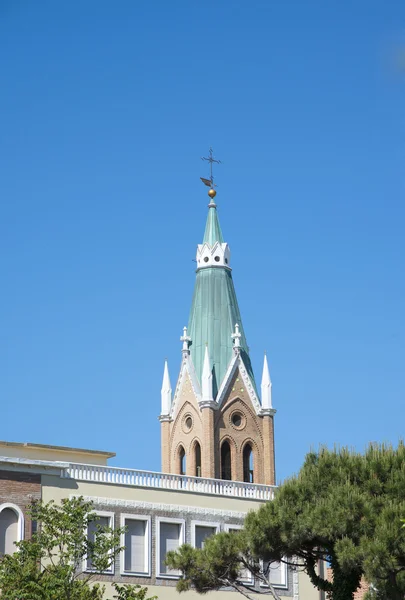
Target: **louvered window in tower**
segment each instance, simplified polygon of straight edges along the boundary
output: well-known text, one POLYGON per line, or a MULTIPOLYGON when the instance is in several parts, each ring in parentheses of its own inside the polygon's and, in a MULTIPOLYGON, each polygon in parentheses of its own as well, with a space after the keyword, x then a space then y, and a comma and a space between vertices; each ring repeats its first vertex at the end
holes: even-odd
POLYGON ((221 447, 221 479, 226 480, 232 480, 231 459, 231 451, 229 443, 226 441, 224 441, 221 447))
POLYGON ((194 476, 201 477, 201 447, 200 445, 197 441, 194 448, 195 454, 195 469, 196 471, 194 476))
POLYGON ((250 444, 246 444, 243 451, 243 470, 244 482, 254 483, 254 473, 253 456, 253 452, 252 448, 250 444))
POLYGON ((186 473, 186 457, 184 448, 181 446, 179 449, 179 471, 180 475, 185 475, 186 473))

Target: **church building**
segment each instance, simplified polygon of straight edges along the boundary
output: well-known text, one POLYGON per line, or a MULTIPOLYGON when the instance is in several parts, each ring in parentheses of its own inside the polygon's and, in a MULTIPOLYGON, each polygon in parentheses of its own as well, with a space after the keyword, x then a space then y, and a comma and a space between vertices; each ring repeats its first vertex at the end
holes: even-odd
MULTIPOLYGON (((92 501, 101 525, 127 526, 121 541, 124 548, 109 570, 96 577, 108 587, 111 582, 134 583, 149 587, 149 594, 165 600, 180 599, 175 587, 180 573, 169 569, 165 563, 166 553, 186 542, 200 548, 206 538, 216 532, 240 529, 248 512, 273 499, 275 490, 274 411, 272 404, 272 388, 266 356, 263 363, 260 386, 255 377, 232 276, 231 252, 220 227, 212 169, 213 157, 210 151, 211 178, 203 181, 209 188, 208 214, 202 243, 197 245, 195 286, 188 323, 181 337, 181 365, 176 384, 172 391, 167 362, 164 367, 160 411, 162 462, 160 473, 136 468, 120 468, 107 464, 115 453, 39 444, 0 442, 0 554, 14 552, 14 542, 31 536, 34 528, 27 511, 30 503, 37 499, 59 503, 65 498, 80 496, 92 501)), ((272 563, 269 578, 281 599, 322 600, 323 596, 313 587, 305 573, 283 563, 272 563)), ((258 593, 270 594, 270 590, 245 574, 240 578, 258 593)), ((235 591, 227 589, 208 594, 216 600, 235 600, 235 591)), ((196 600, 200 597, 192 590, 181 595, 184 600, 196 600)), ((83 572, 92 572, 91 561, 85 560, 82 566, 83 572)), ((159 401, 157 397, 155 413, 159 414, 159 401)))
POLYGON ((208 212, 203 242, 197 246, 196 263, 196 279, 188 326, 183 331, 182 363, 173 398, 167 363, 165 365, 162 389, 161 424, 162 448, 162 471, 175 474, 275 485, 274 428, 274 410, 272 406, 271 383, 267 361, 265 355, 261 385, 261 401, 258 393, 232 276, 230 248, 224 240, 218 217, 214 188, 210 186, 208 212))

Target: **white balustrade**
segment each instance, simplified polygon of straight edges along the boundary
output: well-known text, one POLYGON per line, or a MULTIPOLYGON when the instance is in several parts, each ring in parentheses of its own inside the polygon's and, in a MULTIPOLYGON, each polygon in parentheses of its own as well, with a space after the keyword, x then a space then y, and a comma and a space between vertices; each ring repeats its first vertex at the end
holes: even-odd
POLYGON ((146 471, 142 470, 124 469, 114 467, 68 463, 66 467, 62 468, 61 477, 71 479, 108 484, 114 484, 170 490, 176 490, 195 493, 229 496, 265 501, 273 499, 276 486, 265 485, 235 481, 230 481, 146 471))

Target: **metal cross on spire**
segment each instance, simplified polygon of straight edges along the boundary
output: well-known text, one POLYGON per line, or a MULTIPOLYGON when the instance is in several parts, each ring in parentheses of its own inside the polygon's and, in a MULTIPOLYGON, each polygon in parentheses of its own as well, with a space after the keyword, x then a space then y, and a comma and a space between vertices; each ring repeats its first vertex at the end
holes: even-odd
POLYGON ((210 191, 208 193, 212 199, 215 195, 216 195, 216 193, 214 189, 216 186, 214 183, 213 168, 213 163, 221 164, 221 161, 214 158, 213 155, 213 151, 212 147, 210 147, 209 152, 209 157, 201 157, 202 160, 210 163, 210 179, 200 178, 203 183, 208 187, 210 187, 210 191))

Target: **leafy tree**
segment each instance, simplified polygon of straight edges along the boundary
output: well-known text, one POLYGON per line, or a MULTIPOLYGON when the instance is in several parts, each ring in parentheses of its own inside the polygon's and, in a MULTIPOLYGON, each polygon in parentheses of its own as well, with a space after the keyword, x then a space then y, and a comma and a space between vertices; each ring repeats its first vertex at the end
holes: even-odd
MULTIPOLYGON (((103 600, 105 591, 104 586, 91 582, 96 575, 109 569, 120 551, 119 542, 123 529, 114 529, 97 525, 97 515, 93 510, 93 504, 81 498, 63 499, 62 504, 35 502, 30 509, 31 519, 37 523, 37 531, 30 540, 24 540, 17 543, 18 550, 14 554, 3 556, 0 561, 0 583, 1 595, 10 600, 20 600, 28 598, 32 600, 103 600), (82 573, 82 565, 87 558, 91 558, 91 573, 82 573), (94 539, 88 539, 87 528, 91 523, 96 524, 94 539)), ((147 589, 139 586, 123 586, 115 585, 116 600, 146 600, 147 589)))

